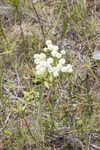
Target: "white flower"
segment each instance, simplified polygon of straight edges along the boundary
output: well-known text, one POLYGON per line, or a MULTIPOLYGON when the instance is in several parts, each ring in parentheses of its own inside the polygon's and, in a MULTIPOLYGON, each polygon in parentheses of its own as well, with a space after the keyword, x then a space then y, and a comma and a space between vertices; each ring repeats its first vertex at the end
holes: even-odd
POLYGON ((49 51, 47 50, 49 49, 45 47, 43 50, 45 52, 49 51))
POLYGON ((34 3, 38 2, 38 0, 33 0, 33 4, 34 3))
POLYGON ((43 60, 46 58, 46 55, 43 53, 40 54, 40 59, 43 60))
POLYGON ((37 75, 41 75, 41 73, 38 69, 36 72, 37 75))
POLYGON ((63 66, 61 69, 62 72, 66 72, 71 73, 73 72, 72 65, 70 64, 66 65, 68 66, 63 66))
POLYGON ((59 76, 59 74, 56 70, 54 73, 53 71, 53 76, 55 77, 59 76))
POLYGON ((39 71, 42 73, 43 73, 47 70, 46 69, 45 67, 41 67, 39 71))
POLYGON ((55 77, 59 76, 59 74, 56 70, 55 72, 54 70, 53 75, 55 77))
POLYGON ((57 54, 57 51, 52 51, 51 54, 54 58, 57 54))
POLYGON ((53 71, 58 71, 56 70, 57 68, 55 66, 51 68, 53 68, 53 71))
POLYGON ((58 51, 59 47, 56 45, 49 44, 48 47, 49 50, 54 51, 58 51))
POLYGON ((48 49, 52 51, 53 49, 53 45, 51 44, 50 43, 47 47, 48 49))
POLYGON ((49 45, 52 45, 52 41, 51 40, 47 40, 46 43, 47 47, 49 45))
POLYGON ((60 71, 63 66, 61 66, 63 65, 59 63, 59 65, 58 63, 56 68, 58 68, 56 69, 60 71))
POLYGON ((55 67, 52 67, 54 73, 55 72, 59 72, 60 70, 57 66, 53 66, 55 67))
POLYGON ((48 65, 48 71, 49 73, 53 72, 53 67, 50 65, 48 65))
POLYGON ((40 75, 44 74, 46 72, 46 68, 44 67, 40 67, 39 70, 36 71, 37 74, 40 75))
POLYGON ((73 65, 69 64, 67 66, 67 71, 68 73, 72 73, 73 71, 72 66, 73 65))
POLYGON ((52 50, 54 51, 58 51, 59 47, 57 45, 53 45, 52 50))
POLYGON ((61 72, 67 72, 67 66, 63 66, 61 69, 61 72))
POLYGON ((57 51, 56 56, 58 59, 62 57, 62 54, 58 52, 57 51))
POLYGON ((66 51, 65 50, 61 50, 61 54, 65 55, 66 53, 66 51))
POLYGON ((41 63, 40 62, 40 59, 36 58, 35 60, 34 58, 34 63, 37 64, 41 63))
POLYGON ((40 55, 38 54, 34 54, 34 58, 39 58, 40 55))
POLYGON ((71 64, 65 65, 65 61, 66 62, 64 58, 62 56, 66 54, 65 50, 61 50, 61 52, 58 52, 59 48, 57 45, 53 45, 51 40, 47 40, 46 43, 47 47, 46 47, 43 49, 45 53, 46 52, 50 51, 51 52, 51 56, 44 54, 46 53, 35 54, 34 57, 34 62, 36 65, 35 69, 37 74, 39 75, 43 75, 46 72, 53 73, 51 74, 55 77, 58 77, 59 76, 59 72, 63 72, 66 73, 64 72, 72 73, 73 71, 72 66, 71 64))
POLYGON ((38 70, 42 67, 41 66, 40 64, 38 65, 36 65, 35 69, 38 70))
POLYGON ((41 61, 40 62, 40 66, 42 67, 46 67, 47 66, 47 62, 43 60, 41 61))
POLYGON ((53 62, 53 58, 49 57, 47 60, 47 64, 52 64, 53 62))
POLYGON ((63 58, 62 57, 59 61, 60 64, 65 64, 65 59, 63 58))

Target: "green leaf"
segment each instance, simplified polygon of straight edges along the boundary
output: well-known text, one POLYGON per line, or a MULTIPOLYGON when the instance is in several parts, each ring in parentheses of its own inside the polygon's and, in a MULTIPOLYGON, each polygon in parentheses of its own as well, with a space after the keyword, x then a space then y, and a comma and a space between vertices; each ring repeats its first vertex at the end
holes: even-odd
POLYGON ((49 89, 50 87, 50 83, 46 81, 44 81, 44 83, 45 87, 49 89))
POLYGON ((49 78, 49 80, 52 84, 53 80, 53 75, 50 75, 49 78))
POLYGON ((80 79, 83 81, 85 81, 87 76, 87 74, 83 73, 81 74, 80 75, 80 79))
POLYGON ((79 120, 77 121, 78 127, 81 127, 83 123, 83 121, 81 120, 79 120))
POLYGON ((9 3, 12 5, 17 8, 19 5, 19 0, 9 0, 9 3))
POLYGON ((8 130, 9 129, 5 129, 3 130, 4 134, 9 135, 10 134, 8 130))

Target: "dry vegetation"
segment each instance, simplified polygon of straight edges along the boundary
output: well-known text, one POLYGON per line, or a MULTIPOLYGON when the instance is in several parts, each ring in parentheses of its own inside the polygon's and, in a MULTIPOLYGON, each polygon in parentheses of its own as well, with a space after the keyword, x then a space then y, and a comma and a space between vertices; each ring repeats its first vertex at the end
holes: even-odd
POLYGON ((30 0, 1 0, 0 3, 0 150, 100 150, 100 1, 98 0, 38 0, 38 2, 34 3, 30 0), (54 44, 58 45, 62 49, 66 49, 66 62, 73 64, 73 74, 63 75, 55 79, 35 76, 34 54, 37 53, 42 52, 45 45, 45 41, 49 39, 52 40, 54 44))

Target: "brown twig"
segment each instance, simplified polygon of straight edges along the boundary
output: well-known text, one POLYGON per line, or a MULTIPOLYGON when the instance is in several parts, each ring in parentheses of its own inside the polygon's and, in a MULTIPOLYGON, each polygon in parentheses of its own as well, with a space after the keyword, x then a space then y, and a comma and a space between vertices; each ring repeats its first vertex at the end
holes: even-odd
POLYGON ((37 17, 41 30, 44 40, 43 42, 45 43, 45 35, 44 31, 43 26, 40 21, 40 18, 34 5, 32 1, 30 0, 30 1, 32 5, 32 7, 37 17))

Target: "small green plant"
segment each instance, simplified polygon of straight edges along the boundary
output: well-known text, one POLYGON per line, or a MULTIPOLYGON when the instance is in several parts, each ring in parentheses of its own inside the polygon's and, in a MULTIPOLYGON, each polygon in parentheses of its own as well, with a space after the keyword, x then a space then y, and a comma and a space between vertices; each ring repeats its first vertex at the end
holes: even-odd
POLYGON ((9 3, 15 7, 18 8, 18 5, 19 7, 20 1, 18 0, 8 0, 9 3))

